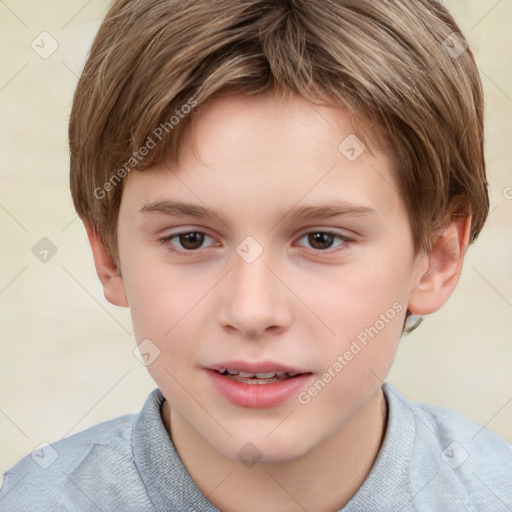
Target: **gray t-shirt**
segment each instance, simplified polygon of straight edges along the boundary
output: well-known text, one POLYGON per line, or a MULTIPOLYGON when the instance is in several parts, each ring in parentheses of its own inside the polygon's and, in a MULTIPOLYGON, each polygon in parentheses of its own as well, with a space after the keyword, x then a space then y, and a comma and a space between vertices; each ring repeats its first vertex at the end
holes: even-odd
MULTIPOLYGON (((26 456, 5 474, 3 487, 0 491, 0 512, 46 511, 67 511, 144 512, 148 511, 207 512, 217 511, 197 487, 186 469, 165 429, 160 412, 164 399, 159 389, 154 389, 139 414, 126 415, 103 423, 58 441, 26 456)), ((512 446, 499 437, 445 409, 410 402, 387 383, 382 387, 388 404, 388 422, 383 444, 369 475, 356 494, 341 511, 346 512, 460 512, 512 512, 512 446)))

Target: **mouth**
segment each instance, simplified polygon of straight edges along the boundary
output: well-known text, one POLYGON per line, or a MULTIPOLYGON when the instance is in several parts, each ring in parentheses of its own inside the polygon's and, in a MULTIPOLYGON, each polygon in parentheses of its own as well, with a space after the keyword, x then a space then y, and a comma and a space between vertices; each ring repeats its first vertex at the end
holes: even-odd
POLYGON ((240 360, 233 360, 224 362, 205 368, 214 387, 222 396, 234 405, 247 408, 268 408, 277 406, 289 400, 313 379, 313 373, 304 368, 293 367, 274 361, 251 362, 240 360))

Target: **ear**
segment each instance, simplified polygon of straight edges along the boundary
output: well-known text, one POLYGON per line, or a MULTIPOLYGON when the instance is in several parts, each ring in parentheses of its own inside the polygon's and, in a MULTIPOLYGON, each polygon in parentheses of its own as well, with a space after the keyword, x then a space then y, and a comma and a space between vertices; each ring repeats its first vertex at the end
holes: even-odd
POLYGON ((462 269, 464 258, 468 245, 471 223, 471 215, 453 215, 444 230, 435 243, 431 252, 425 256, 428 260, 428 270, 421 278, 419 284, 414 288, 409 297, 408 310, 415 315, 427 315, 440 309, 446 302, 457 285, 462 269))
POLYGON ((123 280, 121 273, 109 254, 100 236, 88 220, 83 220, 93 254, 96 270, 103 287, 105 298, 112 304, 123 307, 128 307, 128 303, 123 280))

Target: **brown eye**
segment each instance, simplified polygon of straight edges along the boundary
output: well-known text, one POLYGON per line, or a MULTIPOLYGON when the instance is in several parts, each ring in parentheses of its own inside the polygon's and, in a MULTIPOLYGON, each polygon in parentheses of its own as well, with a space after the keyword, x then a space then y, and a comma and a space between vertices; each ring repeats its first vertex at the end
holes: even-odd
POLYGON ((179 242, 184 249, 189 250, 195 250, 200 248, 204 241, 205 235, 204 233, 194 232, 186 233, 177 235, 179 242))
POLYGON ((312 233, 308 234, 308 241, 314 249, 321 250, 327 249, 331 246, 334 239, 334 235, 327 233, 319 232, 317 233, 312 233))
POLYGON ((338 247, 344 245, 351 240, 337 233, 330 232, 326 231, 314 231, 305 234, 300 238, 302 239, 306 238, 308 243, 313 250, 320 251, 325 251, 331 248, 336 240, 339 240, 339 243, 333 246, 338 247))
POLYGON ((181 253, 185 254, 189 252, 199 252, 205 242, 205 238, 210 238, 206 233, 193 231, 195 232, 183 232, 168 236, 160 239, 160 243, 164 244, 170 252, 181 253))

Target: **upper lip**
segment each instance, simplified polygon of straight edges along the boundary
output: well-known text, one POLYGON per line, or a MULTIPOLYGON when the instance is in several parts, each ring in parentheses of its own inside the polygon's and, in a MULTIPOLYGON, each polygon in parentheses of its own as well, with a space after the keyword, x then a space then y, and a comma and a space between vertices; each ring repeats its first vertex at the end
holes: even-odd
POLYGON ((261 361, 254 361, 232 360, 208 366, 207 369, 218 371, 221 369, 226 369, 237 370, 242 372, 254 374, 261 373, 279 372, 294 373, 312 373, 309 371, 304 369, 283 364, 282 363, 269 360, 261 361))

